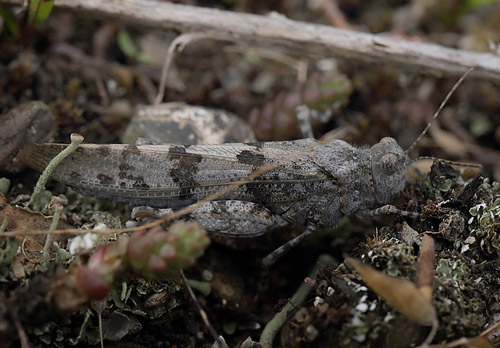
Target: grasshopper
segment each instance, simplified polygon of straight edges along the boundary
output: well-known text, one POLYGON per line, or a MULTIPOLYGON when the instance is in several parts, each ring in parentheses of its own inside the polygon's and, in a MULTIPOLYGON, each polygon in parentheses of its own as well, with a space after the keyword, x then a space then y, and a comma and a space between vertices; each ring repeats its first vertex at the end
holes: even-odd
MULTIPOLYGON (((408 150, 404 151, 393 138, 385 137, 370 148, 357 148, 340 139, 323 143, 313 139, 255 143, 229 143, 218 145, 108 145, 90 144, 80 145, 73 154, 66 158, 54 172, 52 178, 68 185, 83 194, 125 203, 177 210, 198 202, 222 190, 235 186, 214 200, 203 203, 190 212, 190 216, 212 235, 218 238, 249 238, 261 235, 272 229, 288 225, 304 226, 303 232, 275 250, 263 259, 262 266, 270 266, 285 252, 319 229, 336 226, 344 216, 354 215, 364 217, 388 213, 399 213, 409 216, 419 215, 402 211, 389 204, 397 198, 405 186, 406 168, 410 162, 408 153, 426 132, 451 95, 468 73, 466 73, 450 91, 427 127, 408 150), (248 181, 243 180, 263 166, 270 168, 248 181)), ((35 170, 43 170, 52 158, 67 146, 63 144, 33 144, 22 150, 17 157, 35 170)))

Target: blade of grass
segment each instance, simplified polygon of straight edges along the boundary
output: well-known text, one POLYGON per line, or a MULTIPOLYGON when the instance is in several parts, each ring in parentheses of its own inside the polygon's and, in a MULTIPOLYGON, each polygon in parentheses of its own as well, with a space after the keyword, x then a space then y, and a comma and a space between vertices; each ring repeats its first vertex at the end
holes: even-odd
POLYGON ((45 22, 49 15, 52 9, 55 0, 32 0, 29 6, 27 27, 32 28, 36 28, 45 22))
POLYGON ((119 47, 125 55, 134 59, 139 62, 146 63, 151 63, 153 60, 151 56, 146 53, 140 51, 139 47, 135 44, 133 40, 130 36, 125 30, 118 31, 117 39, 117 43, 119 47))
POLYGON ((20 38, 20 29, 19 24, 17 20, 11 12, 7 9, 4 6, 0 5, 0 15, 3 19, 5 23, 5 24, 16 40, 20 38))

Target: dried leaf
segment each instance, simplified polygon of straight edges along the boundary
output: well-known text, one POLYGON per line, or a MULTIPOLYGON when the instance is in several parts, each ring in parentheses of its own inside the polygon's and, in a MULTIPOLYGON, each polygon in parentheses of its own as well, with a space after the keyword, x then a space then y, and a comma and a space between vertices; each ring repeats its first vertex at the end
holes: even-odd
POLYGON ((417 231, 412 228, 405 222, 403 222, 402 227, 400 234, 401 240, 406 244, 411 246, 418 238, 419 234, 417 231))
POLYGON ((434 161, 433 159, 418 159, 414 161, 407 168, 407 178, 409 178, 415 180, 419 180, 420 178, 419 172, 423 174, 429 173, 431 169, 431 167, 434 161))
MULTIPOLYGON (((51 224, 52 218, 46 217, 42 214, 30 211, 20 207, 14 207, 8 204, 4 196, 0 193, 0 226, 7 218, 6 231, 8 232, 38 230, 49 230, 51 224)), ((21 252, 16 254, 10 262, 10 270, 15 278, 19 279, 23 278, 33 270, 36 265, 43 260, 42 252, 46 237, 43 233, 38 235, 21 235, 15 238, 18 244, 22 242, 21 248, 21 252)), ((71 227, 67 224, 60 221, 58 227, 65 228, 71 227)), ((66 238, 65 236, 57 236, 55 241, 60 241, 66 238)))
POLYGON ((358 260, 350 258, 347 258, 345 261, 354 267, 358 273, 362 276, 366 283, 371 289, 385 300, 389 304, 410 320, 422 325, 431 325, 437 321, 435 309, 432 303, 417 287, 413 282, 400 278, 393 277, 380 272, 358 260))
POLYGON ((130 327, 130 318, 125 314, 115 311, 111 313, 111 314, 108 320, 103 320, 103 334, 106 340, 117 342, 121 340, 125 336, 129 333, 130 327))
MULTIPOLYGON (((9 220, 6 226, 6 232, 38 230, 49 230, 52 221, 52 217, 47 217, 39 213, 28 210, 21 207, 14 207, 8 204, 4 196, 0 194, 0 226, 3 222, 5 218, 9 220)), ((32 252, 38 254, 43 248, 46 236, 42 234, 38 235, 31 235, 15 237, 21 240, 26 239, 24 243, 24 248, 26 253, 32 252)), ((61 220, 58 225, 59 228, 70 228, 72 227, 61 220)), ((62 240, 67 238, 64 236, 58 236, 55 240, 62 240)), ((38 258, 35 254, 30 258, 38 258)))
POLYGON ((447 153, 452 156, 461 157, 466 156, 468 152, 466 147, 463 142, 452 133, 441 129, 435 124, 430 128, 429 134, 430 133, 433 139, 439 147, 443 149, 447 153))
POLYGON ((491 340, 487 337, 483 336, 477 336, 475 337, 467 340, 467 342, 460 347, 467 348, 494 348, 495 346, 491 340))
MULTIPOLYGON (((435 159, 425 158, 414 160, 407 168, 406 177, 414 181, 421 179, 420 173, 423 174, 428 174, 431 170, 434 160, 435 159)), ((481 168, 473 167, 467 167, 467 163, 463 162, 455 162, 451 167, 455 169, 460 170, 460 175, 462 179, 467 180, 474 177, 477 173, 481 171, 481 168), (462 166, 458 164, 461 163, 462 166)))
MULTIPOLYGON (((52 218, 43 215, 20 207, 14 207, 8 204, 4 196, 0 194, 0 226, 6 217, 8 220, 6 231, 11 232, 23 230, 29 231, 30 230, 48 230, 51 224, 52 218)), ((69 228, 72 226, 60 221, 59 228, 69 228)), ((44 236, 40 236, 39 239, 44 239, 44 236)))
POLYGON ((424 235, 418 261, 416 283, 417 287, 424 295, 429 301, 432 301, 432 287, 434 275, 435 261, 435 252, 434 241, 432 237, 428 235, 424 235))

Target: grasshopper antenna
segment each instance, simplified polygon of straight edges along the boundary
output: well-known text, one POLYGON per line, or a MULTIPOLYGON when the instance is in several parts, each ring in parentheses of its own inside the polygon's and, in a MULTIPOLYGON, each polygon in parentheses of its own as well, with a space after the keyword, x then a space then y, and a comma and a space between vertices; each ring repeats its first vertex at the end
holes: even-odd
POLYGON ((429 156, 421 156, 411 161, 410 164, 416 162, 414 161, 425 159, 436 160, 443 163, 456 166, 463 167, 477 168, 482 169, 483 167, 481 164, 471 163, 460 162, 447 160, 442 159, 429 156))
POLYGON ((466 78, 474 69, 473 66, 466 71, 454 85, 448 93, 434 114, 431 120, 422 132, 413 143, 406 151, 405 149, 405 154, 409 154, 409 153, 417 144, 421 139, 428 131, 433 122, 435 121, 448 101, 455 91, 462 83, 466 78))

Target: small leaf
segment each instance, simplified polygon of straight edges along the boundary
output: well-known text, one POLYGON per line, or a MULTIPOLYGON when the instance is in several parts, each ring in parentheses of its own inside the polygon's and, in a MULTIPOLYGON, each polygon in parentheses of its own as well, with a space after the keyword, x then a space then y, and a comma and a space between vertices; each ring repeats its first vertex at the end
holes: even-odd
POLYGON ((480 7, 497 2, 497 0, 466 0, 464 1, 463 1, 460 10, 459 8, 459 13, 462 14, 472 11, 480 7))
POLYGON ((434 161, 433 159, 417 159, 411 163, 412 164, 407 167, 407 178, 413 180, 421 180, 422 174, 425 174, 430 172, 432 165, 434 161))
POLYGON ((495 346, 491 340, 487 337, 483 336, 477 336, 472 338, 468 339, 466 343, 462 345, 462 347, 467 348, 494 348, 495 346))
POLYGON ((20 35, 20 30, 18 21, 16 19, 13 14, 4 7, 4 6, 0 5, 0 15, 4 20, 5 24, 14 37, 15 39, 19 39, 20 35))
POLYGON ((49 16, 53 6, 54 0, 32 0, 29 6, 28 19, 27 26, 29 27, 36 28, 43 24, 49 16))
POLYGON ((434 325, 437 321, 436 313, 432 303, 417 287, 413 282, 400 278, 390 276, 378 271, 358 260, 349 258, 344 261, 353 266, 356 270, 362 276, 366 283, 371 289, 385 300, 389 304, 410 320, 421 325, 434 325))
POLYGON ((488 133, 493 130, 493 125, 491 121, 484 115, 478 115, 473 118, 470 126, 470 130, 473 136, 477 138, 482 136, 488 133))
POLYGON ((132 57, 136 56, 138 53, 138 49, 137 47, 130 36, 126 31, 122 30, 121 29, 118 33, 117 38, 117 43, 119 47, 125 55, 132 57))
POLYGON ((430 301, 432 300, 432 287, 434 275, 435 263, 435 250, 434 241, 432 237, 428 235, 424 235, 418 261, 417 272, 416 284, 418 289, 423 293, 426 298, 430 301))
POLYGON ((125 30, 118 31, 117 39, 117 43, 119 47, 125 55, 130 57, 140 62, 147 63, 151 63, 154 59, 149 55, 141 51, 136 45, 130 36, 125 30))
POLYGON ((109 318, 103 322, 103 335, 105 339, 115 342, 119 341, 130 332, 131 328, 131 318, 126 314, 115 311, 110 314, 109 318))
POLYGON ((448 154, 452 156, 463 157, 468 153, 467 147, 462 140, 461 140, 454 134, 448 131, 446 131, 440 128, 435 124, 429 129, 429 131, 433 139, 437 145, 441 148, 448 154))

